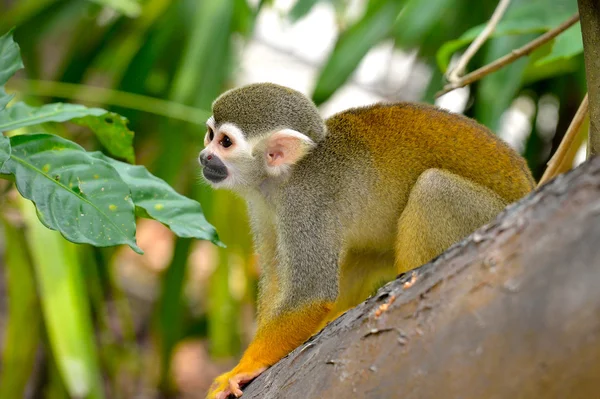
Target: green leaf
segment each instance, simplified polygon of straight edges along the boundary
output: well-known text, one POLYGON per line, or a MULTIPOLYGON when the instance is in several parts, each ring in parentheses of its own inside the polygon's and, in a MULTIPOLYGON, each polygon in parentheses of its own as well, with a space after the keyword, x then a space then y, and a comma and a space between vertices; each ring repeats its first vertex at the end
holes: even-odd
POLYGON ((53 135, 45 134, 17 135, 11 138, 12 153, 10 158, 0 170, 2 174, 15 174, 17 188, 22 196, 35 202, 41 220, 48 228, 60 231, 67 240, 78 243, 88 243, 99 247, 126 244, 139 253, 143 253, 134 240, 136 230, 134 208, 129 188, 121 179, 116 170, 107 163, 92 156, 77 144, 53 135))
POLYGON ((298 0, 293 7, 289 13, 289 18, 294 22, 302 18, 308 14, 312 8, 319 0, 298 0))
POLYGON ((177 72, 174 77, 170 97, 173 101, 191 104, 209 109, 214 98, 222 91, 223 85, 229 70, 223 65, 228 65, 230 53, 230 38, 235 7, 235 0, 204 0, 197 5, 193 28, 189 35, 188 42, 184 50, 177 72))
POLYGON ((578 70, 582 64, 582 55, 565 58, 557 58, 548 62, 541 63, 541 65, 537 65, 537 62, 547 56, 552 52, 552 45, 550 43, 534 51, 529 57, 529 61, 526 69, 523 75, 522 80, 523 85, 527 85, 538 81, 574 72, 578 70))
POLYGON ((19 46, 13 41, 13 32, 11 29, 9 32, 0 37, 0 112, 4 109, 13 96, 6 93, 4 89, 4 86, 10 77, 13 76, 16 71, 24 67, 20 55, 19 46))
POLYGON ((59 0, 20 0, 17 2, 12 3, 10 7, 4 7, 3 10, 2 17, 0 20, 0 32, 6 30, 12 26, 18 26, 21 30, 30 21, 35 18, 35 16, 40 14, 47 10, 54 3, 59 0))
POLYGON ((96 135, 101 143, 113 156, 125 159, 131 163, 135 163, 135 157, 133 145, 134 134, 127 126, 128 122, 127 118, 112 112, 107 112, 99 116, 92 115, 72 120, 72 122, 89 127, 96 135))
POLYGON ((35 282, 27 244, 24 237, 24 229, 15 225, 7 220, 3 219, 6 250, 4 254, 4 270, 6 274, 6 284, 8 303, 8 316, 5 323, 2 356, 2 373, 0 373, 0 398, 21 398, 26 397, 26 386, 32 374, 40 339, 42 335, 41 317, 35 282))
POLYGON ((353 73, 363 58, 371 48, 390 34, 403 3, 395 0, 374 3, 373 8, 367 15, 346 31, 341 34, 330 57, 327 61, 318 78, 312 98, 317 105, 326 101, 353 73))
POLYGON ((144 210, 145 216, 158 221, 166 225, 179 237, 209 240, 218 245, 223 245, 218 238, 215 228, 206 221, 199 203, 178 193, 163 180, 151 174, 145 167, 132 165, 109 158, 99 152, 90 154, 95 158, 105 161, 115 168, 125 183, 129 186, 135 206, 144 210))
POLYGON ((247 0, 234 0, 234 10, 232 22, 231 33, 236 32, 240 33, 243 37, 248 38, 252 32, 253 27, 256 19, 256 14, 255 10, 251 7, 247 0))
POLYGON ((90 108, 77 104, 54 103, 44 105, 40 107, 32 107, 20 101, 0 114, 0 132, 48 122, 63 122, 71 120, 75 123, 89 127, 98 137, 100 141, 112 155, 126 159, 131 162, 134 160, 133 141, 133 133, 126 127, 127 119, 117 114, 98 108, 90 108))
MULTIPOLYGON (((510 35, 518 35, 534 33, 542 33, 552 29, 559 25, 573 15, 577 10, 577 3, 570 0, 529 0, 510 7, 501 21, 497 26, 490 37, 498 37, 510 35)), ((442 71, 445 71, 449 63, 451 57, 456 51, 472 42, 485 27, 484 23, 468 30, 460 38, 445 43, 439 50, 437 54, 437 59, 438 65, 442 71)))
POLYGON ((86 289, 82 273, 82 266, 77 258, 76 247, 62 238, 59 234, 44 227, 36 220, 35 210, 28 201, 21 200, 21 209, 26 227, 26 236, 38 286, 42 312, 52 354, 70 397, 77 398, 100 399, 104 397, 103 384, 94 338, 94 332, 86 289))
POLYGON ((534 66, 542 66, 561 60, 571 58, 579 54, 583 53, 583 46, 580 23, 578 23, 571 27, 554 39, 551 52, 546 56, 536 61, 534 66))
MULTIPOLYGON (((477 86, 477 100, 475 103, 475 119, 487 126, 494 132, 498 132, 500 125, 500 119, 503 113, 507 110, 520 89, 522 84, 522 77, 528 61, 526 57, 523 57, 510 64, 498 71, 483 78, 477 86)), ((486 52, 483 61, 485 64, 491 62, 507 52, 524 44, 533 39, 533 36, 508 36, 492 39, 486 48, 486 52)))
POLYGON ((4 162, 10 158, 11 151, 10 142, 9 138, 4 136, 0 135, 0 169, 1 169, 4 162))
POLYGON ((396 45, 404 47, 419 47, 433 27, 440 24, 440 20, 446 17, 451 10, 448 9, 457 6, 455 0, 430 0, 426 1, 420 0, 409 0, 403 8, 394 25, 394 35, 396 38, 396 45))
POLYGON ((97 3, 106 7, 111 8, 120 13, 131 18, 134 18, 139 16, 142 10, 141 6, 138 1, 134 0, 88 0, 97 3))

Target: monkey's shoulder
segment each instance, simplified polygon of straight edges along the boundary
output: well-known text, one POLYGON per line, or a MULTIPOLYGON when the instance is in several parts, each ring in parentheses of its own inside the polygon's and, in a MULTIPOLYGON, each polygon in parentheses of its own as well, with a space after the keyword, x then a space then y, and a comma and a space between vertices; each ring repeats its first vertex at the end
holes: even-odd
POLYGON ((358 131, 381 131, 383 127, 387 132, 400 130, 413 132, 442 131, 469 131, 487 135, 494 135, 490 130, 473 119, 460 114, 454 113, 430 104, 407 102, 397 102, 393 103, 380 103, 347 109, 332 116, 325 121, 329 132, 336 134, 353 130, 358 131))
POLYGON ((327 131, 331 142, 362 142, 370 149, 380 152, 392 147, 396 147, 418 152, 444 152, 453 151, 460 157, 464 151, 477 151, 483 148, 489 151, 497 151, 508 152, 512 155, 513 150, 490 130, 473 119, 428 104, 404 102, 396 103, 380 103, 362 107, 349 109, 339 113, 326 120, 327 131))

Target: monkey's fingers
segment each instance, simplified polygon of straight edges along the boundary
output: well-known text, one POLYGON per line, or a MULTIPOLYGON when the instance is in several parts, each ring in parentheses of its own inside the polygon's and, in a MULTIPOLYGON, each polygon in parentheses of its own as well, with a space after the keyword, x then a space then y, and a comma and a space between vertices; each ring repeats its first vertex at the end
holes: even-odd
POLYGON ((206 399, 226 399, 232 393, 229 388, 229 372, 220 376, 215 380, 211 386, 207 395, 206 399))
POLYGON ((236 397, 240 397, 243 393, 240 388, 255 378, 267 369, 265 367, 261 367, 257 369, 249 372, 241 372, 235 369, 218 377, 217 378, 212 385, 207 396, 207 399, 227 399, 232 394, 236 397))
POLYGON ((233 393, 235 397, 240 397, 243 393, 240 388, 242 386, 246 384, 251 381, 265 371, 267 367, 263 367, 252 372, 240 373, 233 376, 229 379, 229 390, 233 393))

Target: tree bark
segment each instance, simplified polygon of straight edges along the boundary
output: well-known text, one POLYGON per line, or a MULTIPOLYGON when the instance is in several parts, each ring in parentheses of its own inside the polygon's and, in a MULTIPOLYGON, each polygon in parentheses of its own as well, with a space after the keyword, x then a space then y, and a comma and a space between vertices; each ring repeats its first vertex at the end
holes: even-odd
POLYGON ((589 128, 588 151, 590 155, 600 155, 600 2, 597 0, 578 0, 578 4, 584 48, 584 54, 586 75, 589 97, 590 129, 589 128))
POLYGON ((267 371, 247 387, 243 398, 404 398, 600 398, 600 159, 595 158, 568 174, 560 176, 506 210, 492 223, 483 227, 430 263, 404 275, 380 289, 377 294, 331 323, 322 331, 267 371))

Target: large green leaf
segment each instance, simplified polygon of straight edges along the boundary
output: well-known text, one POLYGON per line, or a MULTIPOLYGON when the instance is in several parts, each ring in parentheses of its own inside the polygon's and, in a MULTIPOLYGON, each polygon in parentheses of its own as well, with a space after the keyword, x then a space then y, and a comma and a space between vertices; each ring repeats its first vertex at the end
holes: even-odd
POLYGON ((164 181, 150 173, 145 167, 132 165, 109 158, 96 151, 92 156, 108 163, 114 167, 131 190, 133 201, 136 207, 143 209, 143 216, 147 216, 164 224, 180 237, 209 240, 218 245, 222 245, 217 236, 215 228, 206 221, 199 203, 179 194, 164 181))
POLYGON ((21 209, 26 229, 25 233, 39 291, 42 312, 52 354, 62 378, 71 398, 103 399, 103 384, 94 337, 94 329, 82 269, 82 264, 78 261, 76 247, 63 239, 57 232, 46 229, 37 221, 35 210, 28 201, 22 200, 21 209))
POLYGON ((88 243, 99 247, 126 244, 139 253, 143 253, 134 240, 136 230, 134 208, 129 188, 121 179, 116 170, 107 163, 92 156, 77 144, 53 135, 45 134, 18 135, 11 138, 12 153, 9 159, 0 170, 0 173, 15 175, 17 188, 22 195, 36 204, 41 221, 49 228, 60 231, 67 240, 78 243, 88 243))
POLYGON ((0 37, 0 112, 4 109, 13 96, 7 94, 4 90, 4 85, 12 75, 13 76, 16 71, 24 67, 20 55, 19 47, 13 40, 12 30, 0 37))
POLYGON ((331 55, 319 75, 312 97, 316 104, 320 104, 326 101, 353 73, 362 59, 372 47, 381 41, 391 32, 403 2, 396 0, 388 0, 373 3, 371 11, 354 25, 341 34, 331 55))
POLYGON ((9 298, 2 350, 2 373, 0 373, 0 398, 21 398, 26 397, 26 388, 35 364, 36 355, 41 337, 41 317, 35 282, 27 244, 24 235, 24 229, 7 220, 3 219, 4 231, 3 237, 6 247, 4 258, 3 270, 6 274, 6 297, 9 298))
POLYGON ((48 122, 59 122, 72 121, 78 124, 90 127, 98 137, 100 141, 112 155, 134 162, 133 142, 133 133, 126 127, 127 119, 117 114, 98 108, 90 108, 77 104, 54 103, 44 105, 40 107, 32 107, 20 101, 0 114, 0 132, 48 122))
POLYGON ((9 138, 4 136, 0 135, 0 169, 1 169, 4 162, 10 158, 11 151, 10 142, 9 138))
MULTIPOLYGON (((528 0, 516 4, 508 9, 505 15, 495 29, 491 37, 497 37, 509 35, 518 35, 534 33, 541 33, 549 30, 557 26, 566 20, 577 11, 577 2, 570 0, 528 0)), ((437 56, 438 65, 441 70, 445 71, 454 52, 467 45, 478 36, 478 35, 485 27, 485 23, 470 29, 459 38, 445 43, 439 50, 437 56)))

